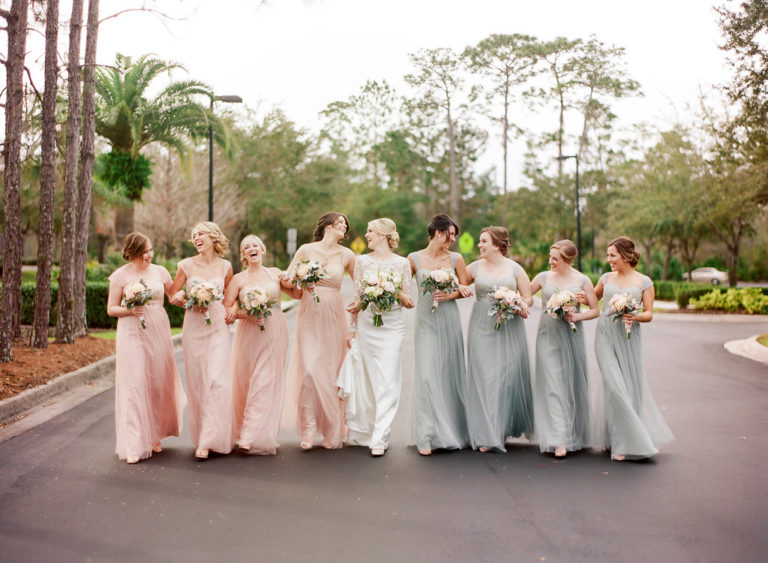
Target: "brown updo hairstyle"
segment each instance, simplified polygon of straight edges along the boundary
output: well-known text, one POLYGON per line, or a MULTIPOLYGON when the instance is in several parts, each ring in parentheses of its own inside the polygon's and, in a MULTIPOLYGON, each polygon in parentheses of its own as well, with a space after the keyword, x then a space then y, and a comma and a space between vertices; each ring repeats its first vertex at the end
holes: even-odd
POLYGON ((558 250, 563 260, 569 264, 572 264, 578 253, 577 247, 572 241, 568 239, 564 239, 556 242, 550 248, 550 250, 558 250))
POLYGON ((432 217, 428 226, 428 231, 429 239, 432 240, 437 232, 447 232, 452 225, 455 229, 455 235, 458 236, 459 232, 458 224, 449 216, 445 214, 437 214, 432 217))
POLYGON ((343 218, 347 227, 345 235, 343 238, 346 239, 350 228, 348 218, 343 213, 335 212, 328 212, 319 217, 313 236, 313 240, 317 242, 323 239, 326 227, 333 225, 339 218, 343 218))
POLYGON ((206 234, 211 238, 213 245, 214 252, 221 257, 226 252, 229 247, 229 242, 227 238, 216 223, 208 221, 198 223, 193 227, 192 232, 196 230, 206 234))
POLYGON ((613 246, 627 263, 634 268, 638 264, 640 257, 639 253, 636 251, 634 242, 626 236, 621 236, 609 242, 608 247, 613 246))
POLYGON ((504 257, 507 254, 509 246, 509 236, 508 231, 506 228, 498 226, 490 226, 482 229, 480 234, 486 233, 489 235, 492 244, 499 249, 499 251, 504 257))
POLYGON ((262 252, 262 255, 266 254, 266 248, 261 238, 256 235, 250 234, 243 238, 240 244, 240 257, 242 265, 247 268, 249 264, 244 254, 244 250, 246 245, 250 243, 255 242, 262 252))
POLYGON ((388 218, 381 218, 370 221, 368 224, 368 228, 372 231, 377 234, 386 236, 388 243, 390 249, 394 250, 398 246, 400 238, 396 228, 395 222, 388 218))
POLYGON ((137 232, 131 232, 125 237, 122 252, 123 258, 127 261, 131 261, 135 258, 144 254, 151 245, 150 239, 141 233, 137 232))

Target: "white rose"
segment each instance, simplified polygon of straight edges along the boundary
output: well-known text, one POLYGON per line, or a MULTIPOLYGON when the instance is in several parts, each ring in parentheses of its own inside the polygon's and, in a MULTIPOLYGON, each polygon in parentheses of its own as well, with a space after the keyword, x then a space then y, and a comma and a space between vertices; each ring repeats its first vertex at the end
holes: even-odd
POLYGON ((393 293, 397 290, 395 284, 389 281, 385 281, 383 285, 383 290, 389 293, 393 293))

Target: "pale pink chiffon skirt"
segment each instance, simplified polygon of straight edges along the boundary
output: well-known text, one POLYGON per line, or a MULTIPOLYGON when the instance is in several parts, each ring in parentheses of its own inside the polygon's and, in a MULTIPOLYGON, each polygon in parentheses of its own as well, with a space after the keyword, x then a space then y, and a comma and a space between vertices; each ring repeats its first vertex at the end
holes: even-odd
POLYGON ((342 448, 344 432, 343 412, 336 381, 347 350, 345 341, 347 329, 346 313, 339 288, 319 286, 317 290, 320 302, 316 303, 309 292, 304 292, 297 315, 295 336, 291 356, 288 379, 288 388, 283 419, 285 425, 292 425, 295 419, 301 441, 313 443, 317 434, 322 435, 322 445, 328 449, 342 448))
POLYGON ((232 357, 234 423, 238 444, 252 454, 275 454, 279 445, 277 440, 280 424, 285 382, 285 371, 288 349, 288 329, 284 315, 278 307, 272 310, 272 315, 266 318, 263 332, 256 323, 245 320, 238 320, 235 330, 232 357))
POLYGON ((131 316, 118 319, 116 339, 115 421, 116 425, 116 452, 120 459, 134 458, 143 459, 152 456, 152 446, 167 437, 179 435, 182 423, 182 415, 186 400, 174 358, 168 317, 161 305, 152 304, 145 307, 146 330, 141 328, 138 317, 131 316))
POLYGON ((195 448, 201 448, 225 454, 231 451, 234 440, 232 414, 232 374, 230 369, 231 351, 231 342, 229 328, 225 321, 225 311, 221 302, 215 302, 208 308, 212 326, 206 326, 203 313, 188 309, 184 316, 182 343, 183 347, 189 405, 188 412, 191 436, 195 448))

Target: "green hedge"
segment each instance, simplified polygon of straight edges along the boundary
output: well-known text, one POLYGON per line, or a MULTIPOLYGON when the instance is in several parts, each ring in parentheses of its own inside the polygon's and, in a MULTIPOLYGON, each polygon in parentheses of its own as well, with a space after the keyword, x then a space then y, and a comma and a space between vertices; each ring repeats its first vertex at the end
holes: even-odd
POLYGON ((738 312, 743 311, 750 314, 768 314, 768 296, 761 288, 753 287, 739 289, 731 288, 725 290, 719 289, 715 289, 697 298, 691 299, 691 304, 695 309, 706 310, 722 310, 730 312, 738 312))
MULTIPOLYGON (((109 283, 105 281, 87 281, 86 286, 86 303, 87 319, 89 328, 115 328, 117 319, 107 315, 106 308, 108 293, 109 283)), ((37 284, 30 282, 23 282, 21 288, 22 297, 21 320, 22 324, 32 325, 34 318, 35 288, 37 284)), ((169 304, 166 299, 164 306, 167 312, 172 326, 177 327, 183 326, 184 309, 169 304)), ((56 322, 56 308, 58 296, 58 284, 51 283, 51 308, 50 325, 54 326, 56 322)))
POLYGON ((654 280, 655 298, 664 301, 676 301, 679 307, 684 308, 688 305, 690 299, 711 292, 713 287, 709 284, 692 282, 666 281, 662 281, 654 280))

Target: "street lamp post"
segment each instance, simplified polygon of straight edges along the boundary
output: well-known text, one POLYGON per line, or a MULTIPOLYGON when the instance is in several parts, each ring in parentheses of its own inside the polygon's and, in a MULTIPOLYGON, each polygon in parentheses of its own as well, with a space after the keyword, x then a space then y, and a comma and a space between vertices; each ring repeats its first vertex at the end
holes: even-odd
POLYGON ((574 158, 576 162, 575 185, 575 201, 577 224, 577 268, 580 272, 582 270, 581 259, 581 233, 580 210, 579 185, 579 157, 577 153, 573 155, 562 155, 557 157, 558 160, 563 161, 572 158, 574 158))
MULTIPOLYGON (((209 121, 209 179, 208 202, 208 220, 213 222, 213 166, 214 162, 213 157, 213 123, 209 121)), ((242 103, 242 97, 235 95, 226 95, 222 96, 212 96, 210 103, 210 109, 212 115, 214 102, 219 101, 227 103, 242 103)))

